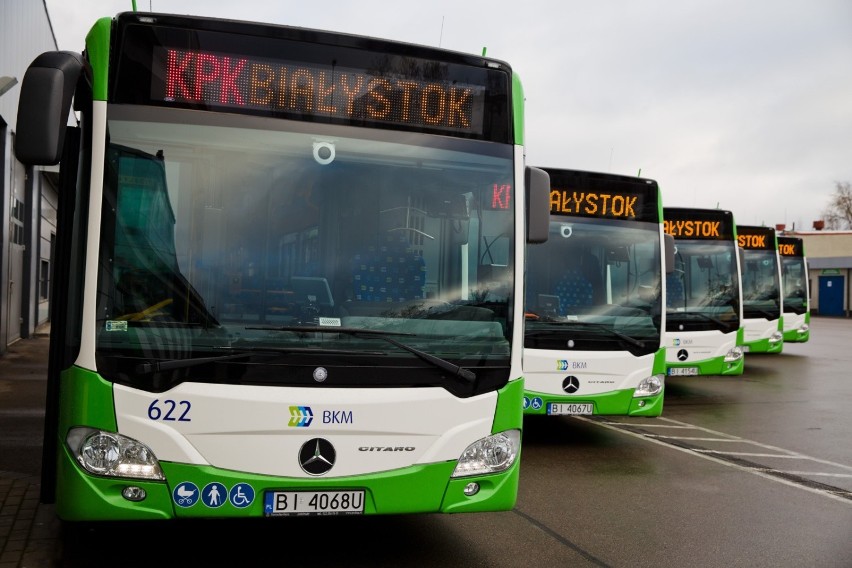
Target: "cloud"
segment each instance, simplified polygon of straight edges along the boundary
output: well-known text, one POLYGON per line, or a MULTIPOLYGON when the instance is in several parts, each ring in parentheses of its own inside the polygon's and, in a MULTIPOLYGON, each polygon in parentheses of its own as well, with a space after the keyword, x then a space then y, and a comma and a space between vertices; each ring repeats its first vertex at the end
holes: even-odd
MULTIPOLYGON (((837 181, 852 180, 852 137, 847 131, 852 120, 852 5, 846 0, 801 1, 785 0, 669 2, 664 0, 595 2, 526 0, 523 4, 487 1, 379 2, 328 2, 321 11, 313 5, 275 2, 149 0, 154 10, 269 22, 361 34, 442 47, 477 54, 486 46, 488 55, 508 62, 523 80, 526 97, 527 159, 534 164, 636 175, 637 171, 660 182, 667 204, 729 208, 742 223, 783 222, 809 227, 823 209, 837 181)), ((83 3, 47 1, 61 49, 81 49, 84 35, 95 19, 130 9, 128 0, 100 0, 83 3)), ((139 10, 147 10, 149 2, 138 0, 139 10)))

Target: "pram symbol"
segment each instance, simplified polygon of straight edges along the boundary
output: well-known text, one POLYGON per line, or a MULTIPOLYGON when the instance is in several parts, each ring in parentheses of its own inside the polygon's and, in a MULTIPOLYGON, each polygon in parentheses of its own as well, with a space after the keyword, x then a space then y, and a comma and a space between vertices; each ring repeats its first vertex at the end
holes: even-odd
POLYGON ((198 499, 198 488, 193 482, 184 482, 179 484, 175 490, 173 496, 175 502, 180 506, 185 507, 189 507, 195 504, 198 499))

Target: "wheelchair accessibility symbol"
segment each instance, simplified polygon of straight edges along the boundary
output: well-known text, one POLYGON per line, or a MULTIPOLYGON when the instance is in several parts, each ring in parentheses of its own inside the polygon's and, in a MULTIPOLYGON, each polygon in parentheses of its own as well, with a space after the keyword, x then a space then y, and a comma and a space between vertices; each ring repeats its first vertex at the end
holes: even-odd
POLYGON ((250 505, 255 500, 255 493, 253 488, 247 483, 239 483, 232 487, 229 493, 229 499, 232 505, 237 508, 244 508, 250 505))
POLYGON ((538 410, 542 408, 543 404, 542 398, 536 397, 534 398, 533 398, 531 402, 531 406, 533 410, 538 410))
POLYGON ((186 508, 191 507, 199 500, 199 491, 197 486, 191 482, 182 482, 173 490, 173 500, 178 506, 186 508))

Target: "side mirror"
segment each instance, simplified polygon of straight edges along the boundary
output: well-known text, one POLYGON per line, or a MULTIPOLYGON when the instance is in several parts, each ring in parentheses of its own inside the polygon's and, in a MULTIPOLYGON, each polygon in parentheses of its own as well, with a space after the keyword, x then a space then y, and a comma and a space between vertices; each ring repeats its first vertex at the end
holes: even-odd
POLYGON ((525 172, 527 243, 545 243, 548 239, 550 208, 550 178, 548 173, 541 169, 527 166, 525 172))
POLYGON ((54 165, 60 162, 67 123, 73 96, 76 90, 79 77, 85 64, 81 54, 70 52, 47 52, 36 57, 27 70, 22 81, 18 111, 15 144, 15 153, 18 160, 26 165, 54 165))
POLYGON ((665 262, 665 270, 666 274, 670 274, 674 272, 675 268, 675 250, 674 237, 668 234, 664 234, 665 262))

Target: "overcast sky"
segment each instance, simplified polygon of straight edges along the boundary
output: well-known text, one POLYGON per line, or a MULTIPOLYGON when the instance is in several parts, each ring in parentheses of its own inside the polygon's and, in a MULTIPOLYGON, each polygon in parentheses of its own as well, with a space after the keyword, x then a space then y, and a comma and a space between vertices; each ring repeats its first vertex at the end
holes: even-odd
MULTIPOLYGON (((479 55, 486 46, 488 56, 507 61, 521 77, 526 95, 526 150, 528 164, 644 176, 659 182, 665 206, 718 207, 733 211, 737 224, 783 224, 809 230, 825 208, 837 181, 852 181, 852 2, 848 0, 543 0, 501 1, 430 0, 289 2, 284 0, 137 0, 137 9, 258 21, 360 34, 442 47, 479 55)), ((132 0, 45 0, 60 49, 82 51, 85 34, 96 19, 132 9, 132 0)))

